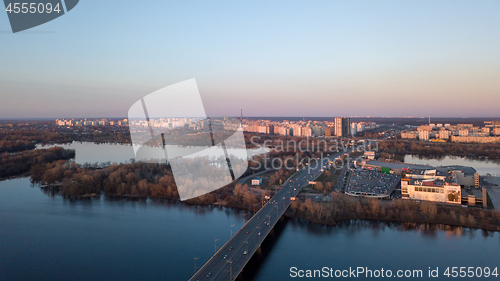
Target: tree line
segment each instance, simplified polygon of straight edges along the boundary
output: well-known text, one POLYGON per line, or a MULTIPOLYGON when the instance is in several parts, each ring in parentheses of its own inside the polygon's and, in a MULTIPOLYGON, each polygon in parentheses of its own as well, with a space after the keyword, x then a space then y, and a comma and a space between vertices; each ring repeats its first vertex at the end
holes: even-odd
POLYGON ((0 140, 0 153, 6 153, 4 152, 12 153, 27 150, 35 149, 36 148, 36 144, 32 141, 26 141, 22 140, 18 141, 6 140, 0 140))
POLYGON ((3 152, 0 156, 0 179, 3 179, 28 174, 33 167, 39 165, 44 165, 49 164, 54 161, 60 160, 64 161, 75 157, 75 151, 61 148, 62 147, 54 147, 48 149, 30 150, 14 153, 3 152))
MULTIPOLYGON (((77 198, 97 196, 103 195, 110 198, 147 198, 159 200, 179 200, 179 196, 173 175, 169 166, 165 164, 153 164, 136 162, 125 164, 112 164, 106 167, 98 167, 94 165, 82 165, 64 161, 56 161, 51 163, 38 164, 31 169, 31 181, 42 185, 47 194, 52 196, 59 195, 71 198, 77 198)), ((252 210, 256 204, 262 201, 262 194, 252 193, 248 187, 233 183, 213 192, 188 200, 187 204, 212 205, 220 205, 252 210)))
POLYGON ((403 161, 406 154, 412 154, 432 158, 439 158, 447 155, 470 158, 472 159, 479 158, 487 158, 491 160, 500 160, 500 144, 495 143, 479 144, 449 143, 431 143, 414 141, 394 140, 385 140, 379 142, 379 150, 381 158, 392 158, 393 154, 396 160, 403 161))
MULTIPOLYGON (((125 164, 113 164, 105 166, 87 165, 80 165, 70 161, 59 160, 49 163, 37 163, 31 170, 31 182, 42 184, 44 191, 52 196, 59 195, 72 198, 78 198, 103 195, 109 198, 149 198, 155 200, 180 200, 174 178, 169 166, 164 164, 131 163, 125 164)), ((468 208, 440 205, 430 202, 425 202, 418 203, 411 200, 398 200, 384 201, 376 199, 351 197, 344 194, 332 192, 330 202, 317 202, 307 199, 302 203, 298 200, 292 201, 291 206, 286 215, 293 218, 304 219, 317 223, 332 225, 351 220, 362 220, 385 221, 430 224, 439 224, 477 228, 500 231, 500 212, 488 211, 475 208, 468 208)), ((263 195, 273 195, 268 192, 257 189, 251 189, 246 185, 232 183, 215 191, 186 201, 187 204, 206 205, 217 205, 257 211, 262 205, 263 195)), ((276 176, 281 176, 278 171, 276 176)))
POLYGON ((289 217, 304 219, 317 223, 333 225, 346 221, 355 220, 367 220, 397 222, 429 224, 441 224, 454 226, 458 226, 496 231, 500 231, 500 211, 484 210, 477 208, 466 208, 436 204, 432 202, 423 201, 419 203, 412 200, 395 199, 390 201, 378 200, 379 199, 352 197, 344 194, 332 192, 330 202, 317 202, 307 199, 303 202, 297 201, 292 201, 290 208, 286 213, 289 217))

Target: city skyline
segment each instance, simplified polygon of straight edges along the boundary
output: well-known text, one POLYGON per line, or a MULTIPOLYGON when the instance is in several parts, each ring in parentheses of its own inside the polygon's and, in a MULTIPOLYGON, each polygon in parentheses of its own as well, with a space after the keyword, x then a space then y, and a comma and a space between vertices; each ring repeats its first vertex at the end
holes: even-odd
POLYGON ((5 11, 0 11, 0 280, 114 280, 263 281, 308 278, 422 279, 445 280, 458 277, 499 279, 500 236, 500 28, 499 0, 366 0, 180 1, 56 0, 28 1, 4 0, 5 11))
POLYGON ((6 13, 0 13, 0 35, 3 44, 0 56, 0 118, 124 117, 135 100, 162 87, 193 78, 197 80, 207 114, 213 116, 239 116, 241 107, 247 116, 286 116, 309 117, 344 116, 376 116, 497 117, 499 101, 500 40, 496 34, 500 21, 497 15, 500 3, 493 1, 474 3, 463 1, 421 1, 376 3, 365 1, 348 3, 323 1, 313 5, 298 2, 252 3, 199 2, 191 3, 156 3, 155 9, 134 3, 85 1, 66 16, 18 34, 11 34, 6 13))

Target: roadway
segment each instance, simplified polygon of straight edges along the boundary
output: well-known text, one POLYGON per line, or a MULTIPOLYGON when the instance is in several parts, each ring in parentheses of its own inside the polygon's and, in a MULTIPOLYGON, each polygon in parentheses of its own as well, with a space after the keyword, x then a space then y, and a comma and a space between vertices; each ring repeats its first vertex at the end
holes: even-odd
POLYGON ((290 197, 294 197, 311 181, 317 178, 323 171, 323 166, 328 164, 329 161, 345 153, 343 152, 333 154, 328 157, 323 159, 323 163, 319 164, 312 163, 299 171, 285 182, 282 187, 238 232, 232 236, 228 242, 218 250, 214 256, 192 277, 189 281, 202 280, 235 280, 240 273, 279 219, 290 205, 290 197))

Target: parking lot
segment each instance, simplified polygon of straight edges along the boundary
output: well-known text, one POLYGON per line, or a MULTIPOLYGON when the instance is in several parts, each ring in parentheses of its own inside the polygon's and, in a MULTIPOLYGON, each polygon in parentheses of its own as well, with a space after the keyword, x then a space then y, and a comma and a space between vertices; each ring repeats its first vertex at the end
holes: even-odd
POLYGON ((381 173, 376 171, 355 169, 350 170, 346 188, 346 194, 354 196, 381 197, 389 197, 393 191, 400 182, 401 178, 397 175, 381 173))

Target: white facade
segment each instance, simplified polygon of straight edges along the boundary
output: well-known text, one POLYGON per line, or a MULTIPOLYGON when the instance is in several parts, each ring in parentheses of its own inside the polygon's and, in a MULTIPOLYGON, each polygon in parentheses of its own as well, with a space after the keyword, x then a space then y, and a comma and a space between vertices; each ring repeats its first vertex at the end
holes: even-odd
POLYGON ((419 140, 429 140, 429 131, 425 130, 420 130, 419 133, 419 140))
POLYGON ((401 184, 403 200, 404 199, 423 200, 441 203, 454 204, 461 204, 461 189, 460 185, 449 185, 437 186, 429 184, 430 182, 425 180, 419 181, 414 181, 414 185, 405 180, 401 180, 401 184))

